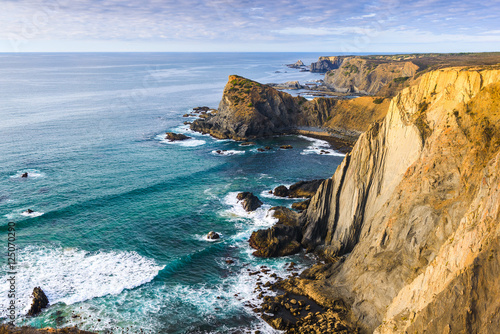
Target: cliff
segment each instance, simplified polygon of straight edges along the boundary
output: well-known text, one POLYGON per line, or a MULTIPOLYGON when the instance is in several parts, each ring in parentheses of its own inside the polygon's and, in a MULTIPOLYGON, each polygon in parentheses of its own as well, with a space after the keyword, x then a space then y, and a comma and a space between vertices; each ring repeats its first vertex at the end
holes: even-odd
POLYGON ((345 57, 341 56, 333 56, 331 57, 319 57, 319 58, 318 62, 311 63, 310 67, 310 71, 312 72, 323 73, 334 69, 338 69, 342 64, 344 60, 345 57))
POLYGON ((441 68, 463 66, 494 65, 500 63, 500 53, 460 53, 458 54, 419 54, 352 56, 320 57, 318 62, 312 63, 309 69, 313 72, 326 72, 324 82, 329 88, 339 92, 345 92, 392 97, 405 87, 416 84, 415 80, 424 73, 441 68))
POLYGON ((500 71, 498 67, 450 68, 424 73, 414 85, 405 89, 392 99, 385 119, 373 125, 359 140, 332 177, 322 184, 301 217, 303 228, 302 244, 310 250, 318 252, 335 263, 308 272, 292 284, 297 290, 324 305, 340 299, 351 306, 352 316, 365 332, 388 333, 494 333, 500 325, 500 260, 500 110, 500 71))
POLYGON ((384 117, 390 100, 381 101, 371 97, 366 97, 347 100, 328 98, 317 98, 309 101, 302 97, 295 97, 266 85, 237 76, 231 75, 225 87, 217 112, 193 122, 190 128, 196 131, 210 134, 216 138, 223 139, 245 140, 287 133, 294 133, 300 128, 308 127, 321 128, 327 133, 337 138, 354 142, 362 132, 366 131, 371 123, 384 117))
POLYGON ((410 61, 392 61, 383 63, 379 63, 375 61, 358 57, 349 57, 344 59, 341 66, 337 70, 326 73, 324 81, 326 85, 336 91, 343 92, 361 93, 372 95, 378 94, 380 90, 390 84, 396 86, 411 77, 415 75, 419 67, 410 61))

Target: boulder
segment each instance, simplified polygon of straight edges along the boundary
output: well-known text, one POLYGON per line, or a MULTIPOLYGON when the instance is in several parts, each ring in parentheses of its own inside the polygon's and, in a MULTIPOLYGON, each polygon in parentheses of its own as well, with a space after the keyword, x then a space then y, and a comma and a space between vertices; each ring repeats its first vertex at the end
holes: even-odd
POLYGON ((254 211, 258 208, 263 204, 253 193, 249 192, 240 192, 242 193, 238 193, 237 197, 238 201, 241 201, 243 208, 248 212, 254 211))
POLYGON ((49 303, 48 299, 43 291, 40 287, 35 287, 32 294, 33 299, 31 307, 27 314, 30 316, 34 316, 38 315, 41 311, 42 309, 47 307, 49 303))
POLYGON ((24 211, 25 213, 30 214, 34 212, 34 210, 30 209, 26 209, 28 210, 24 211))
POLYGON ((294 148, 290 145, 283 145, 279 147, 282 149, 290 149, 294 148))
POLYGON ((28 178, 28 172, 26 172, 22 174, 21 177, 22 178, 28 178))
POLYGON ((165 139, 172 141, 180 141, 185 140, 190 138, 192 138, 183 134, 181 134, 170 132, 166 132, 166 136, 165 139))
POLYGON ((213 231, 210 231, 207 235, 207 239, 212 240, 216 240, 220 238, 220 235, 217 233, 213 231))
POLYGON ((289 193, 289 189, 285 186, 284 185, 280 185, 274 189, 273 194, 274 196, 283 197, 288 197, 289 193))

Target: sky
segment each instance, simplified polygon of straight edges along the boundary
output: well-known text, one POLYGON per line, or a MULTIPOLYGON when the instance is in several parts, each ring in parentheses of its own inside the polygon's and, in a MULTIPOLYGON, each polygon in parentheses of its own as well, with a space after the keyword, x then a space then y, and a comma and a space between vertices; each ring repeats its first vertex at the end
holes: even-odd
POLYGON ((141 1, 121 0, 0 0, 0 52, 112 52, 116 51, 151 52, 157 51, 180 52, 339 52, 347 53, 364 52, 447 52, 500 51, 500 0, 470 1, 436 0, 368 0, 335 1, 329 0, 251 0, 145 0, 141 1))

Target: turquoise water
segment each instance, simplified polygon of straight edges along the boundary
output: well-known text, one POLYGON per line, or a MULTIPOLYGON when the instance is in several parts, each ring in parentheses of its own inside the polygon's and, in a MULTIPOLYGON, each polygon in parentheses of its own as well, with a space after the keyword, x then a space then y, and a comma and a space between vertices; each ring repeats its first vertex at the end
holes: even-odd
MULTIPOLYGON (((319 148, 329 147, 325 142, 296 136, 277 137, 258 141, 257 146, 243 147, 233 141, 223 141, 189 132, 182 115, 199 106, 217 107, 228 75, 238 74, 264 83, 321 79, 321 75, 288 69, 283 65, 301 59, 306 63, 316 60, 320 54, 260 53, 234 54, 0 54, 0 230, 2 247, 7 247, 7 222, 16 222, 18 251, 17 286, 18 324, 59 327, 73 325, 102 332, 209 333, 247 332, 257 329, 267 333, 273 330, 256 317, 248 303, 256 304, 255 279, 247 273, 264 265, 283 275, 286 263, 292 260, 305 267, 312 260, 305 254, 279 259, 255 259, 247 242, 251 231, 274 224, 266 211, 273 205, 291 205, 293 201, 274 198, 266 192, 279 184, 290 184, 299 180, 330 177, 342 159, 342 154, 319 155, 319 148), (52 305, 36 318, 25 318, 31 292, 35 286, 42 286, 52 305), (246 214, 234 198, 239 191, 253 191, 266 204, 254 213, 246 214), (168 143, 163 140, 164 131, 184 132, 193 138, 185 142, 168 143), (207 241, 204 236, 213 229, 223 236, 218 242, 207 241), (273 151, 258 153, 256 147, 272 145, 273 151), (281 144, 292 144, 293 150, 278 150, 281 144), (214 153, 217 149, 228 150, 227 156, 214 153), (26 179, 19 177, 25 171, 31 175, 26 179), (35 212, 26 215, 27 208, 35 212)), ((8 285, 3 283, 0 289, 1 317, 5 320, 8 285)), ((2 262, 2 282, 6 281, 6 257, 2 262)))

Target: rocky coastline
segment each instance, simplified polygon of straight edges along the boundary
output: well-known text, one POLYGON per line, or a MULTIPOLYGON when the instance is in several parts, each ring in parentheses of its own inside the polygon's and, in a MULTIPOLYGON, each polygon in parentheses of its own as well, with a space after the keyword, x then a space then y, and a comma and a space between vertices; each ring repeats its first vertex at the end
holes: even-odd
MULTIPOLYGON (((280 207, 273 208, 277 223, 271 228, 254 232, 249 241, 255 256, 266 257, 284 256, 305 250, 318 255, 318 265, 269 285, 275 296, 260 295, 264 302, 258 312, 273 327, 290 333, 307 332, 358 333, 459 332, 494 332, 500 323, 497 298, 500 288, 499 239, 500 195, 499 190, 500 132, 498 114, 500 99, 500 67, 492 65, 445 67, 446 63, 421 66, 433 56, 405 57, 393 59, 401 69, 399 73, 384 58, 379 70, 391 73, 384 89, 370 90, 374 81, 369 81, 365 93, 377 92, 383 96, 368 101, 384 108, 383 117, 370 121, 367 129, 351 140, 355 145, 331 178, 321 182, 317 190, 300 212, 280 207)), ((327 117, 332 120, 338 99, 306 101, 244 78, 231 76, 216 114, 193 123, 192 129, 222 138, 245 140, 296 131, 301 126, 328 129, 327 117), (314 102, 316 114, 307 110, 314 102)), ((352 60, 343 60, 337 71, 347 65, 356 74, 371 62, 357 63, 355 71, 352 60)), ((448 62, 468 62, 476 58, 449 57, 448 62)), ((353 118, 367 109, 361 107, 355 111, 349 110, 353 118)), ((288 189, 279 188, 277 193, 286 194, 288 189)))

